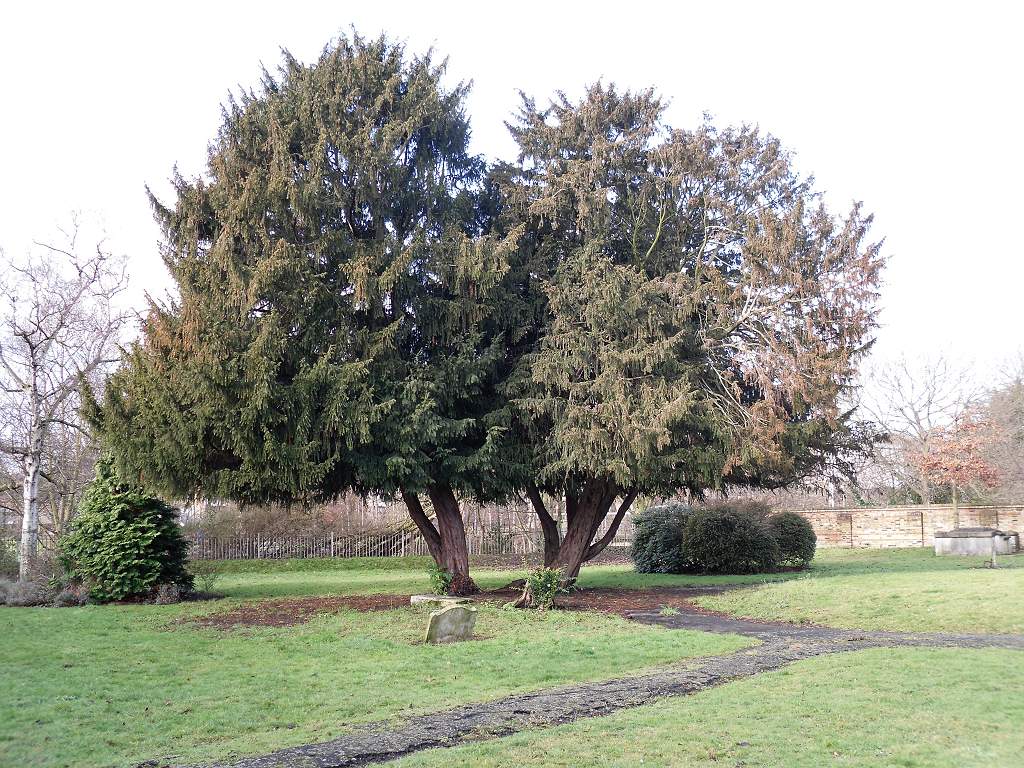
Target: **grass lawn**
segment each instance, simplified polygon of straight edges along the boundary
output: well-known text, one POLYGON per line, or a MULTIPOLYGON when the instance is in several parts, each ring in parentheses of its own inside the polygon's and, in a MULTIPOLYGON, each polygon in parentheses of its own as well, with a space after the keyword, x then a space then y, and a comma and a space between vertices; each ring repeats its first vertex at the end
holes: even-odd
MULTIPOLYGON (((228 561, 222 564, 226 571, 216 586, 217 591, 236 598, 247 598, 378 593, 420 593, 430 591, 426 573, 430 558, 403 558, 318 559, 267 561, 228 561)), ((627 565, 601 565, 584 568, 579 581, 581 587, 625 587, 632 588, 724 584, 729 583, 756 584, 792 578, 792 574, 716 576, 656 574, 637 574, 627 565)), ((526 574, 526 570, 494 571, 473 569, 473 576, 480 587, 486 589, 498 587, 526 574)))
MULTIPOLYGON (((367 613, 346 610, 291 627, 223 631, 177 623, 181 618, 238 606, 238 597, 316 593, 425 591, 426 578, 419 564, 400 569, 396 560, 325 569, 324 564, 271 565, 265 574, 246 563, 224 580, 229 600, 169 606, 91 606, 83 608, 0 609, 0 766, 121 766, 152 758, 194 761, 265 752, 283 746, 329 739, 353 724, 439 710, 463 703, 576 681, 619 676, 693 656, 726 652, 749 644, 744 638, 680 632, 635 625, 620 618, 590 613, 533 613, 481 606, 477 627, 478 641, 440 647, 420 645, 427 610, 410 608, 367 613)), ((480 574, 482 583, 504 583, 509 574, 480 574)))
MULTIPOLYGON (((229 596, 224 600, 169 606, 93 606, 71 609, 0 609, 0 766, 119 766, 159 757, 179 762, 221 759, 334 737, 355 724, 445 709, 455 705, 565 683, 624 675, 697 655, 724 653, 745 646, 743 638, 660 629, 594 613, 524 612, 481 606, 477 641, 442 647, 420 645, 426 611, 412 608, 366 613, 344 610, 293 627, 220 630, 183 623, 182 619, 236 608, 244 602, 270 597, 421 592, 428 590, 425 559, 228 562, 218 589, 229 596)), ((920 765, 1007 765, 1008 738, 993 735, 1023 713, 1020 654, 1002 651, 887 650, 825 658, 679 700, 611 717, 411 761, 459 760, 458 765, 568 764, 639 765, 692 765, 726 755, 726 765, 920 765), (567 732, 578 736, 558 746, 551 739, 567 732), (945 749, 965 733, 967 746, 945 749)), ((756 587, 702 600, 709 607, 751 615, 854 627, 1024 632, 1024 607, 1015 598, 1024 586, 1024 558, 1003 558, 1000 571, 980 570, 981 559, 936 558, 928 550, 822 550, 807 573, 743 577, 639 575, 623 565, 585 568, 581 587, 658 587, 740 582, 756 587)), ((519 573, 480 570, 474 576, 484 588, 502 585, 519 573)))
POLYGON ((730 766, 766 768, 819 768, 823 766, 865 766, 919 768, 1009 767, 1022 765, 1018 733, 1024 717, 1024 669, 1019 652, 987 650, 886 649, 823 657, 683 698, 625 711, 609 716, 452 749, 423 752, 398 761, 400 768, 478 768, 538 766, 730 766))
POLYGON ((984 568, 985 558, 936 557, 929 549, 885 550, 828 550, 820 550, 810 570, 794 577, 748 590, 741 590, 695 601, 704 607, 754 618, 816 623, 839 627, 890 630, 1008 633, 1024 633, 1024 602, 1018 598, 1024 591, 1024 555, 1000 558, 998 570, 984 568))

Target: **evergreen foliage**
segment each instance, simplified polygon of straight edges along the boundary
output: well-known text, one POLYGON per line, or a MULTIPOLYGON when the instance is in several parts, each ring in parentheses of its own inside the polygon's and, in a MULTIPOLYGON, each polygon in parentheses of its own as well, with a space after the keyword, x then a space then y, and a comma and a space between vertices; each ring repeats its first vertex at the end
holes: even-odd
POLYGON ((687 505, 676 503, 669 503, 651 507, 633 516, 633 539, 631 547, 631 554, 636 571, 640 573, 682 573, 685 569, 685 559, 682 545, 684 525, 691 510, 687 505))
POLYGON ((265 71, 259 91, 243 91, 229 101, 210 153, 208 179, 175 178, 175 205, 152 201, 165 235, 164 260, 179 289, 177 301, 151 306, 143 339, 106 388, 103 405, 91 413, 124 470, 162 492, 285 502, 329 499, 350 488, 392 492, 405 485, 417 489, 473 468, 473 452, 486 437, 469 413, 484 407, 489 370, 503 351, 487 321, 486 305, 502 275, 501 246, 474 234, 474 189, 482 163, 467 153, 469 129, 462 107, 467 87, 441 88, 444 66, 425 57, 407 57, 401 45, 354 36, 326 49, 316 63, 306 66, 287 53, 277 75, 265 71))
POLYGON ((804 567, 810 563, 815 554, 817 538, 812 526, 805 518, 794 512, 779 512, 767 518, 768 527, 778 543, 780 551, 780 563, 793 566, 804 567))
POLYGON ((153 596, 160 587, 171 585, 184 592, 192 590, 192 577, 186 569, 187 549, 174 509, 136 487, 127 486, 118 480, 109 461, 104 459, 97 466, 97 475, 84 494, 78 515, 74 518, 70 531, 60 542, 61 561, 68 579, 81 582, 88 587, 90 598, 98 602, 153 596))
POLYGON ((708 122, 691 132, 663 124, 664 103, 651 91, 625 92, 597 83, 576 103, 561 94, 544 109, 525 96, 518 120, 509 127, 520 148, 519 163, 495 175, 502 194, 501 223, 525 227, 519 255, 525 290, 543 310, 533 314, 540 324, 527 335, 537 341, 520 355, 508 390, 538 492, 530 494, 544 522, 543 493, 563 497, 570 514, 565 539, 548 548, 548 559, 574 577, 581 562, 597 554, 607 541, 591 539, 619 496, 613 527, 636 494, 670 496, 684 488, 698 493, 730 484, 781 487, 858 443, 858 430, 837 405, 875 326, 874 304, 880 267, 879 244, 866 240, 871 220, 856 204, 846 217, 834 217, 822 204, 809 179, 799 176, 778 141, 749 126, 719 130, 708 122))
POLYGON ((175 202, 152 202, 164 232, 164 260, 178 287, 178 299, 151 306, 141 341, 87 412, 124 475, 162 493, 306 504, 352 491, 402 496, 453 592, 472 592, 459 498, 499 501, 523 492, 533 502, 545 533, 545 565, 560 568, 568 581, 609 543, 634 498, 743 485, 783 486, 851 449, 866 437, 836 406, 874 329, 880 246, 866 239, 871 220, 857 205, 843 218, 831 214, 776 140, 751 127, 672 129, 663 120, 664 104, 653 91, 625 92, 597 83, 576 103, 561 94, 546 108, 525 97, 518 117, 509 127, 521 153, 516 163, 485 164, 468 153, 467 85, 442 86, 445 66, 386 40, 353 36, 335 42, 308 66, 286 53, 280 69, 227 103, 204 179, 175 178, 175 202), (563 500, 567 523, 564 538, 545 506, 545 497, 563 500), (614 506, 612 525, 596 536, 614 506))
POLYGON ((688 518, 684 527, 682 546, 684 551, 685 570, 698 573, 717 574, 742 574, 774 571, 780 562, 781 554, 779 545, 767 524, 749 510, 739 509, 727 502, 694 510, 688 518))

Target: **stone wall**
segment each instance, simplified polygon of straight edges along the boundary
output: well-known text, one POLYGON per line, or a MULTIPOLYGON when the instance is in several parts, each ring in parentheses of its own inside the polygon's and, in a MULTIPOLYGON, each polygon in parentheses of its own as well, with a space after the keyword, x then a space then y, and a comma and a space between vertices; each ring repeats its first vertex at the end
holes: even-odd
POLYGON ((822 547, 871 548, 933 546, 935 532, 960 527, 992 527, 1024 534, 1024 505, 1002 506, 960 506, 956 513, 951 505, 932 505, 879 508, 864 508, 801 510, 797 512, 810 521, 818 537, 818 545, 822 547))

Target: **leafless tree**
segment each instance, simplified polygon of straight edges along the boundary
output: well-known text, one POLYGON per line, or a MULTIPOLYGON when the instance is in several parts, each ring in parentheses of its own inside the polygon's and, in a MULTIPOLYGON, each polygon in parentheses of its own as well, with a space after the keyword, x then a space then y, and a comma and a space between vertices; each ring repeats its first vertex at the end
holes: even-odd
POLYGON ((61 230, 61 244, 40 243, 22 260, 6 262, 5 276, 0 277, 3 304, 0 308, 0 445, 7 485, 20 484, 22 529, 19 553, 19 579, 26 580, 37 554, 40 522, 40 480, 48 485, 44 497, 48 505, 51 525, 62 526, 77 500, 74 489, 81 489, 82 473, 88 471, 87 437, 78 418, 80 379, 96 380, 118 358, 117 343, 129 315, 115 308, 114 299, 127 286, 123 258, 114 257, 101 241, 88 253, 79 252, 79 223, 76 216, 67 230, 61 230))
POLYGON ((914 488, 925 505, 932 501, 934 490, 926 466, 938 439, 950 425, 955 423, 984 399, 985 391, 973 378, 968 367, 955 365, 942 356, 930 359, 910 359, 903 357, 887 365, 873 367, 868 373, 861 407, 864 412, 883 427, 889 435, 888 448, 879 452, 876 473, 882 475, 888 474, 898 483, 914 488))
POLYGON ((1021 503, 1024 499, 1024 349, 997 373, 997 382, 984 406, 984 417, 997 428, 997 432, 987 451, 987 457, 999 471, 1000 481, 993 493, 994 500, 1006 503, 1021 503))

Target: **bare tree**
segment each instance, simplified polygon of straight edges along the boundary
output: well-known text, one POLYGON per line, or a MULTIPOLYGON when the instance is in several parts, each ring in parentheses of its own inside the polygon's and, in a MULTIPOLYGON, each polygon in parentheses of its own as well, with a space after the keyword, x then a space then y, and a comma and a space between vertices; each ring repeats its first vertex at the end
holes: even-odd
MULTIPOLYGON (((78 417, 80 380, 96 380, 106 367, 118 360, 117 344, 128 315, 115 309, 112 301, 126 286, 124 259, 112 256, 101 240, 88 255, 78 252, 79 222, 74 218, 60 245, 41 243, 21 261, 9 263, 0 284, 4 298, 0 321, 0 453, 5 456, 5 475, 21 484, 22 531, 19 552, 19 579, 26 580, 36 556, 39 538, 40 480, 49 481, 58 491, 61 484, 56 473, 79 473, 84 453, 79 451, 78 468, 50 460, 52 451, 67 459, 67 450, 86 445, 73 435, 86 436, 78 417)), ((58 526, 68 517, 70 503, 77 502, 66 493, 55 492, 47 495, 58 526)))
POLYGON ((932 359, 913 360, 903 357, 888 365, 874 368, 868 374, 861 407, 866 414, 881 425, 889 434, 888 449, 878 452, 879 474, 889 474, 895 481, 915 489, 924 504, 930 504, 933 497, 932 476, 927 467, 936 449, 936 441, 945 435, 945 431, 981 402, 985 392, 972 378, 968 368, 955 366, 942 356, 932 359))
POLYGON ((997 374, 997 382, 984 407, 984 415, 998 430, 986 451, 987 458, 998 469, 1000 480, 993 494, 995 500, 1006 503, 1020 503, 1024 498, 1024 349, 997 374))

